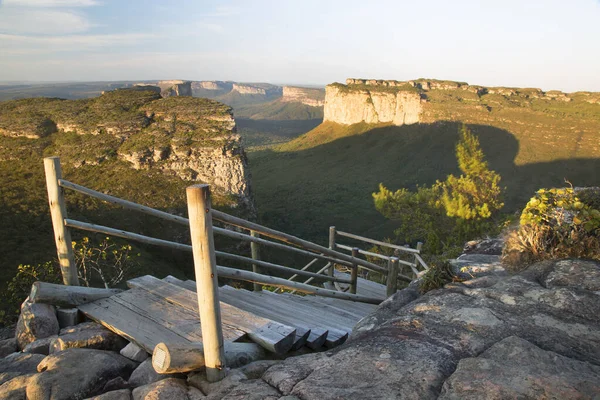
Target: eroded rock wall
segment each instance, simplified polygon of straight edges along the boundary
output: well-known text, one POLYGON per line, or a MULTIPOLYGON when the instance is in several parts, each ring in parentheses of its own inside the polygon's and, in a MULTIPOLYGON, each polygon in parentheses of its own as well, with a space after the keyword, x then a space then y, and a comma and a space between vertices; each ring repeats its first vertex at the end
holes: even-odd
POLYGON ((348 125, 363 122, 371 124, 382 123, 391 123, 395 125, 413 124, 420 122, 420 117, 422 110, 422 100, 419 93, 401 90, 395 91, 372 91, 365 88, 350 88, 343 85, 335 84, 326 86, 324 120, 348 125))
POLYGON ((317 107, 321 107, 325 105, 324 96, 324 91, 321 89, 305 88, 288 86, 284 86, 283 89, 281 101, 284 102, 298 102, 310 106, 317 107))

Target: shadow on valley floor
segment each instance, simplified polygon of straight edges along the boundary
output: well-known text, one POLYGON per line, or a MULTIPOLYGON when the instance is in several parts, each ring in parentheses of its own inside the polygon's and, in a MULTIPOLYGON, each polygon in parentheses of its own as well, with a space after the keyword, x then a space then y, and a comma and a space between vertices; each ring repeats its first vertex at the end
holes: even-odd
POLYGON ((271 120, 259 119, 261 120, 252 119, 236 118, 236 122, 238 130, 244 141, 244 146, 247 148, 261 146, 286 142, 299 136, 304 133, 313 129, 322 123, 322 119, 296 120, 271 120))
MULTIPOLYGON (((448 174, 459 174, 455 153, 460 124, 451 122, 395 127, 379 127, 363 133, 334 140, 303 150, 279 152, 271 150, 258 151, 250 154, 250 165, 257 204, 261 221, 267 225, 310 239, 326 242, 327 227, 334 224, 339 228, 380 238, 392 233, 394 225, 384 219, 374 208, 371 194, 377 190, 380 182, 392 190, 404 187, 413 189, 418 185, 428 185, 438 180, 444 180, 448 174)), ((518 139, 508 131, 485 125, 469 126, 478 136, 490 166, 502 176, 502 185, 506 187, 505 212, 519 211, 538 188, 562 186, 566 178, 576 186, 598 185, 598 172, 600 168, 600 158, 559 160, 519 166, 514 161, 519 151, 541 152, 549 149, 520 149, 518 139)), ((313 141, 319 142, 319 138, 312 137, 313 141)))

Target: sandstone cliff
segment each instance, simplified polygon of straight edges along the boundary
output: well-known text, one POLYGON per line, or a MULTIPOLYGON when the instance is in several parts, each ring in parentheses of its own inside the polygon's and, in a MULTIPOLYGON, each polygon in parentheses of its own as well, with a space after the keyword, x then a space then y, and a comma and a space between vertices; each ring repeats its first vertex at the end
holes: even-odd
POLYGON ((461 108, 455 103, 449 109, 450 101, 484 103, 480 108, 490 111, 493 106, 519 105, 529 107, 534 100, 553 102, 570 102, 576 100, 581 100, 591 104, 596 104, 600 102, 598 94, 587 92, 565 93, 554 90, 545 92, 540 89, 530 88, 486 87, 460 82, 426 79, 404 81, 348 78, 345 85, 334 83, 326 87, 325 110, 325 120, 347 125, 362 122, 373 124, 380 123, 389 123, 395 125, 401 125, 422 122, 430 123, 443 119, 451 119, 456 110, 461 108))
POLYGON ((324 96, 325 94, 323 89, 308 88, 287 86, 284 86, 283 89, 281 101, 284 102, 296 102, 304 104, 309 106, 316 107, 321 107, 325 105, 324 96))
POLYGON ((422 100, 420 94, 400 87, 385 91, 375 90, 359 87, 334 84, 326 86, 324 121, 330 121, 342 124, 352 124, 363 122, 372 124, 381 123, 391 123, 395 125, 413 124, 419 122, 422 109, 422 100))
MULTIPOLYGON (((77 168, 96 165, 116 159, 127 162, 131 168, 156 171, 188 181, 213 184, 214 191, 235 197, 239 203, 253 210, 252 198, 246 157, 230 107, 216 101, 185 96, 164 98, 155 90, 144 90, 140 87, 135 89, 123 89, 107 92, 98 98, 70 101, 55 99, 28 99, 2 103, 0 109, 0 135, 12 138, 24 137, 33 139, 48 138, 53 154, 61 154, 62 161, 77 168)), ((166 85, 181 94, 181 83, 170 81, 166 85)))
POLYGON ((191 83, 190 81, 174 80, 169 80, 165 81, 159 81, 157 85, 161 88, 161 97, 180 96, 192 96, 191 83))

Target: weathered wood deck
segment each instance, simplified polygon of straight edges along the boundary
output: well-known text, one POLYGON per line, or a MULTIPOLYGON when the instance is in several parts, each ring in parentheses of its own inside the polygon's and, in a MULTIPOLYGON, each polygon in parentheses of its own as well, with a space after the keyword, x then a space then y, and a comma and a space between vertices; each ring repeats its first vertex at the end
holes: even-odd
MULTIPOLYGON (((223 285, 219 290, 223 336, 225 341, 253 341, 272 353, 283 354, 306 346, 316 350, 324 346, 334 347, 343 343, 356 323, 374 309, 375 305, 330 298, 297 295, 288 293, 278 294, 266 291, 254 292, 223 285)), ((85 315, 140 346, 151 354, 158 343, 189 345, 202 342, 202 338, 195 281, 182 281, 171 276, 161 280, 151 276, 144 276, 128 281, 129 290, 78 307, 85 315)))

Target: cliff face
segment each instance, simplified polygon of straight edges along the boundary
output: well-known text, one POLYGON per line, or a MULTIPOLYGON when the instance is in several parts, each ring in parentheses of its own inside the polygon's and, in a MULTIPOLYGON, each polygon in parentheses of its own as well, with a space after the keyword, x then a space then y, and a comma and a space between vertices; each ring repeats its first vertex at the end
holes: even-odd
POLYGON ((406 81, 363 79, 348 78, 345 85, 337 83, 326 86, 324 120, 348 125, 361 122, 372 123, 390 123, 394 125, 401 125, 422 122, 430 123, 443 119, 454 120, 456 112, 470 104, 475 109, 490 112, 492 108, 512 106, 531 107, 533 101, 554 102, 571 102, 575 100, 593 104, 600 103, 600 94, 587 92, 565 93, 556 90, 544 92, 540 89, 533 88, 484 87, 460 82, 425 79, 406 81))
POLYGON ((325 93, 323 89, 304 88, 298 87, 284 86, 283 89, 281 101, 284 102, 296 102, 304 104, 309 106, 316 107, 322 107, 325 103, 324 98, 325 93))
POLYGON ((180 96, 192 96, 191 82, 189 81, 175 80, 159 81, 157 85, 161 90, 161 97, 180 96))
POLYGON ((234 83, 233 86, 232 90, 237 92, 241 94, 253 94, 266 95, 266 90, 262 88, 234 83))
MULTIPOLYGON (((52 153, 60 155, 64 162, 77 168, 118 160, 128 163, 132 169, 156 171, 188 181, 210 183, 217 192, 236 197, 239 204, 245 205, 253 210, 250 182, 246 156, 236 129, 231 108, 217 101, 188 97, 173 97, 163 98, 154 90, 147 91, 136 88, 107 92, 97 98, 71 101, 39 98, 0 103, 0 135, 12 138, 24 137, 34 139, 45 138, 53 148, 52 153)), ((181 89, 180 83, 169 82, 170 87, 181 89)))
POLYGON ((196 82, 192 82, 192 89, 202 89, 212 91, 230 91, 233 86, 231 82, 217 81, 198 81, 196 82))
POLYGON ((324 120, 348 125, 362 122, 371 123, 391 123, 395 125, 413 124, 419 122, 422 110, 422 100, 419 93, 404 90, 382 91, 371 90, 362 88, 355 88, 337 84, 326 86, 324 120))

